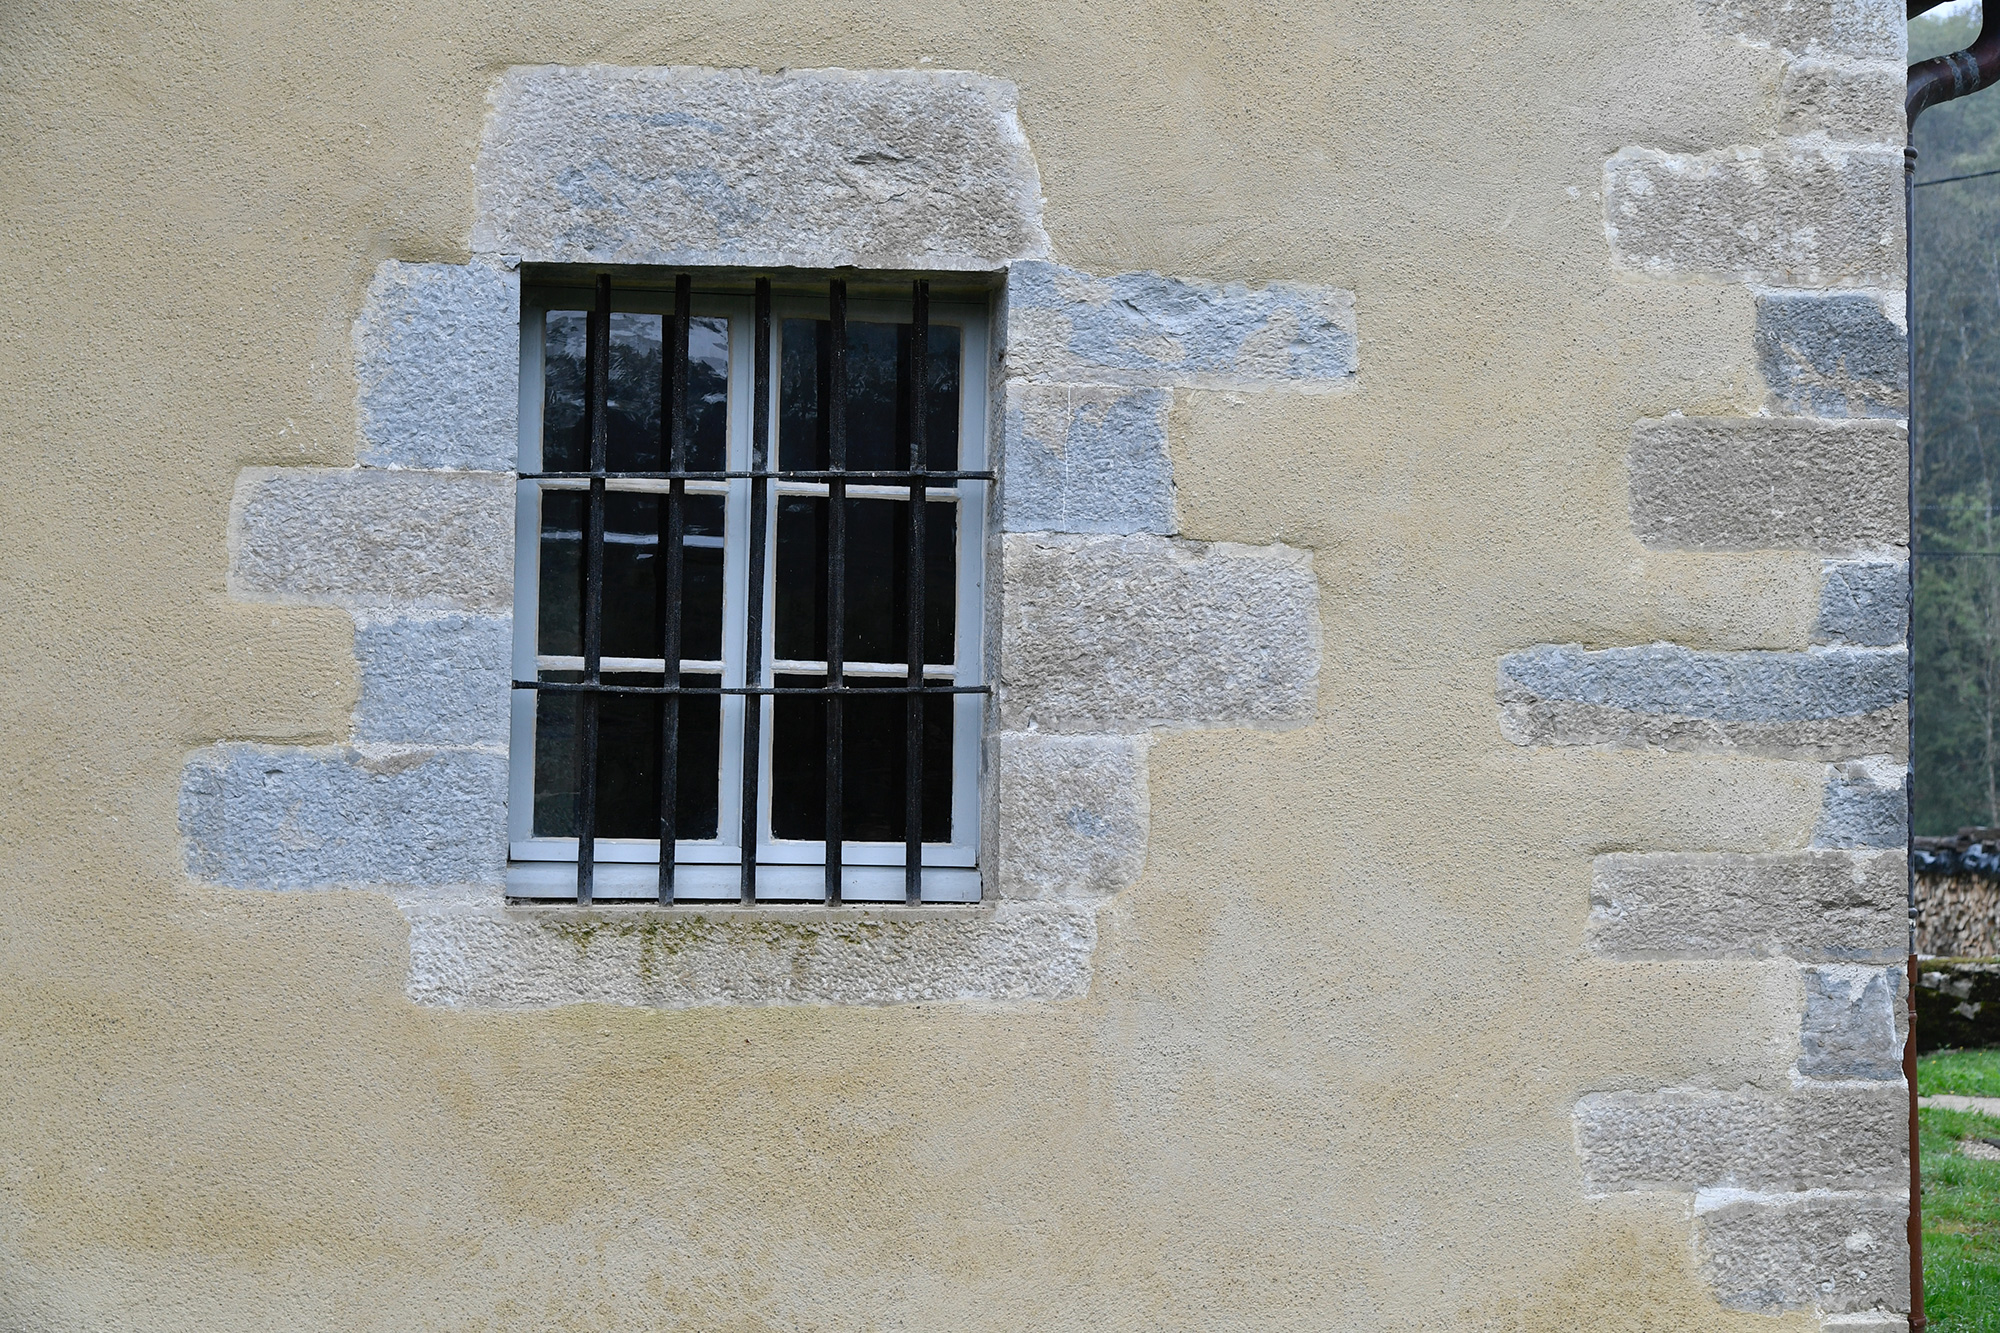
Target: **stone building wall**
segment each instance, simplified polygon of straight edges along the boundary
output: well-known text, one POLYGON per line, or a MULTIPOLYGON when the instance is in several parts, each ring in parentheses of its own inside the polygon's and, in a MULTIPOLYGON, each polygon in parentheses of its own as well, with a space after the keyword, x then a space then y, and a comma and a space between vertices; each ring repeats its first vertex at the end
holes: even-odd
POLYGON ((7 505, 12 746, 0 760, 11 1165, 0 1223, 0 1324, 29 1328, 851 1328, 1897 1329, 1908 1293, 1899 1026, 1904 987, 1900 9, 1874 0, 1681 0, 1657 6, 919 7, 508 6, 459 0, 411 11, 36 8, 9 23, 6 253, 18 301, 0 410, 18 431, 7 505), (981 274, 994 302, 986 899, 967 909, 742 914, 510 905, 503 893, 514 407, 522 268, 553 263, 981 274))

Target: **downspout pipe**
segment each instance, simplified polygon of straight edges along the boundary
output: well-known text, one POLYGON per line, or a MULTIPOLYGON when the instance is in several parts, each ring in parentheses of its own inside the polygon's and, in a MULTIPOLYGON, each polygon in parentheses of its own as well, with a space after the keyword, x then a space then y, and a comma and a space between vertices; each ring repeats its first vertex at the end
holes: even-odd
MULTIPOLYGON (((1917 333, 1915 292, 1914 195, 1917 154, 1913 136, 1918 117, 1932 106, 1971 94, 2000 81, 2000 25, 1986 23, 1982 10, 1981 31, 1970 47, 1908 67, 1905 104, 1907 133, 1904 179, 1906 261, 1907 474, 1909 521, 1906 676, 1908 765, 1905 778, 1906 837, 1914 831, 1914 763, 1915 755, 1914 620, 1918 566, 1917 517, 1917 333)), ((1909 1327, 1912 1333, 1925 1333, 1927 1326, 1924 1299, 1921 1223, 1921 1179, 1916 1058, 1917 983, 1915 862, 1906 845, 1909 928, 1906 976, 1909 1016, 1903 1063, 1909 1098, 1909 1193, 1908 1238, 1911 1282, 1909 1327)), ((1906 0, 1909 19, 1939 6, 1945 0, 1906 0)))

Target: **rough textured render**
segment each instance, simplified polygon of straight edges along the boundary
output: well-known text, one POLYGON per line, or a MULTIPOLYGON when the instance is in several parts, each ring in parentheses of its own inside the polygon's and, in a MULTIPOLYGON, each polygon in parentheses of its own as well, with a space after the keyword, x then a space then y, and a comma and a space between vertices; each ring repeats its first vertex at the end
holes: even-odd
POLYGON ((1795 135, 1821 134, 1834 141, 1877 144, 1894 142, 1905 133, 1904 93, 1907 75, 1901 59, 1856 61, 1801 58, 1788 63, 1782 81, 1780 133, 1795 135))
POLYGON ((1847 762, 1831 767, 1820 814, 1812 835, 1812 846, 1837 848, 1903 848, 1907 841, 1907 798, 1904 785, 1904 764, 1882 757, 1847 762))
POLYGON ((1013 84, 957 71, 803 69, 773 76, 744 70, 592 66, 510 68, 497 83, 477 160, 473 249, 539 262, 775 266, 988 271, 1047 253, 1038 170, 1018 121, 1013 84))
POLYGON ((1088 984, 1096 935, 1095 909, 1079 904, 1007 903, 967 914, 925 908, 910 912, 768 911, 750 914, 540 911, 504 908, 486 899, 405 897, 400 903, 411 924, 410 995, 424 1004, 532 1010, 579 1002, 674 1008, 724 1004, 880 1004, 959 1000, 1063 1000, 1081 995, 1088 984))
POLYGON ((1905 1114, 1907 1110, 1901 1063, 1902 1036, 1899 1027, 1902 968, 1829 965, 1805 969, 1803 976, 1806 999, 1798 1071, 1807 1078, 1831 1080, 1876 1080, 1892 1083, 1905 1114))
POLYGON ((1782 756, 1831 758, 1900 753, 1905 745, 1906 654, 1900 649, 1830 647, 1797 652, 1703 652, 1659 642, 1648 646, 1590 651, 1576 645, 1544 645, 1507 655, 1499 661, 1497 691, 1501 733, 1519 745, 1603 745, 1681 750, 1737 750, 1782 756))
POLYGON ((1789 54, 1900 61, 1904 50, 1905 9, 1876 0, 1702 0, 1701 7, 1710 30, 1755 44, 1772 46, 1789 54))
POLYGON ((1584 1166, 1587 1190, 1597 1193, 1642 1190, 1687 1191, 1723 1187, 1787 1192, 1821 1187, 1892 1188, 1907 1180, 1907 1098, 1897 1086, 1866 1090, 1806 1083, 1783 1095, 1692 1089, 1594 1094, 1581 1099, 1573 1114, 1578 1151, 1584 1166))
POLYGON ((1906 409, 1906 344, 1900 324, 1890 318, 1874 293, 1845 292, 1765 293, 1758 296, 1755 344, 1759 367, 1780 411, 1824 418, 1868 417, 1902 419, 1906 409))
POLYGON ((228 743, 198 751, 187 760, 180 791, 180 823, 189 870, 199 878, 242 888, 295 889, 344 884, 435 885, 499 881, 505 861, 506 758, 501 754, 467 750, 377 749, 309 749, 228 743))
POLYGON ((1698 1249, 1702 1270, 1724 1306, 1764 1312, 1813 1309, 1829 1313, 1904 1309, 1908 1302, 1909 1274, 1905 1227, 1908 1211, 1907 1192, 1816 1191, 1762 1194, 1722 1189, 1696 1195, 1698 1249))
POLYGON ((519 334, 519 279, 516 270, 485 262, 460 265, 403 263, 384 261, 370 284, 353 335, 358 386, 359 460, 369 466, 507 471, 514 466, 518 432, 519 334))
POLYGON ((505 747, 509 740, 512 617, 449 615, 364 622, 357 628, 355 652, 360 669, 361 692, 354 719, 354 738, 360 742, 505 747))
POLYGON ((1147 536, 1095 537, 1017 534, 1004 537, 1001 714, 1005 729, 1098 732, 1135 731, 1151 726, 1237 726, 1299 723, 1312 717, 1320 667, 1318 585, 1307 553, 1288 548, 1182 542, 1147 536))
POLYGON ((1814 632, 1815 640, 1878 646, 1902 644, 1906 635, 1909 569, 1903 560, 1826 561, 1823 571, 1818 620, 1814 632))
POLYGON ((493 474, 354 469, 247 470, 239 479, 232 522, 231 592, 242 599, 337 605, 359 610, 454 610, 504 612, 511 608, 515 498, 512 478, 493 474))
POLYGON ((1887 963, 1901 958, 1906 944, 1905 857, 1901 851, 1810 851, 1779 853, 1611 853, 1594 859, 1588 946, 1599 954, 1620 958, 1757 958, 1787 956, 1806 961, 1887 963))
POLYGON ((1779 418, 1668 418, 1639 422, 1629 452, 1631 517, 1639 541, 1654 548, 1702 549, 1803 548, 1847 553, 1906 541, 1906 438, 1900 421, 1826 421, 1779 418))
POLYGON ((1135 881, 1143 868, 1149 818, 1145 737, 1132 736, 1072 736, 1020 731, 997 736, 997 760, 999 893, 1004 898, 1036 899, 1108 896, 1135 881))
POLYGON ((1346 387, 1356 372, 1357 350, 1353 295, 1343 290, 1274 284, 1255 289, 1239 284, 1223 286, 1147 273, 1126 273, 1102 279, 1051 263, 1022 263, 1010 267, 1006 296, 1006 363, 1008 374, 1035 380, 1203 388, 1279 388, 1306 390, 1346 387))
POLYGON ((1790 142, 1769 146, 1735 146, 1697 154, 1672 153, 1644 147, 1626 147, 1607 160, 1604 170, 1606 225, 1615 261, 1626 268, 1657 275, 1701 273, 1784 287, 1860 285, 1900 288, 1902 282, 1901 149, 1790 142))
POLYGON ((1170 390, 1089 384, 1046 384, 1012 381, 1006 387, 1004 458, 1001 492, 1002 528, 1007 531, 1123 534, 1140 533, 1169 534, 1175 531, 1171 459, 1168 451, 1167 420, 1173 397, 1170 390))

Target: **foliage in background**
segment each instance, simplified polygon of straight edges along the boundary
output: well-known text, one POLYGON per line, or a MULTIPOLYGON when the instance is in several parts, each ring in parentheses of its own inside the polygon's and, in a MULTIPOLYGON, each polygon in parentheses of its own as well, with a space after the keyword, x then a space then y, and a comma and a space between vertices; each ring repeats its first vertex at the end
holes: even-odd
MULTIPOLYGON (((2000 825, 2000 556, 2000 474, 1994 445, 2000 444, 2000 176, 1920 188, 1917 192, 1918 407, 1919 583, 1914 627, 1916 740, 1916 833, 1943 836, 1969 825, 2000 825)), ((1918 123, 1919 181, 2000 168, 2000 92, 1991 91, 1934 108, 1918 123)), ((1951 50, 1976 35, 1976 22, 1963 20, 1928 35, 1925 43, 1951 50)))
POLYGON ((1950 1050, 1934 1052, 1920 1057, 1918 1063, 1918 1080, 1920 1091, 1926 1095, 1939 1094, 2000 1098, 2000 1050, 1950 1050))
POLYGON ((2000 1161, 1975 1160, 1960 1153, 1961 1140, 2000 1139, 2000 1120, 1975 1114, 1926 1109, 1920 1112, 1920 1148, 1923 1164, 1923 1231, 1926 1311, 1933 1333, 2000 1333, 2000 1161))

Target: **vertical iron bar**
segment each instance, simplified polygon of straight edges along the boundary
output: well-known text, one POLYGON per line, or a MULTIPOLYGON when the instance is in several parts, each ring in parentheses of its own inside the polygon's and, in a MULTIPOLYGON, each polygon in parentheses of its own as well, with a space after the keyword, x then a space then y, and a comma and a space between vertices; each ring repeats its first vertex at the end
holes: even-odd
MULTIPOLYGON (((745 684, 753 688, 762 685, 767 481, 761 476, 753 476, 750 483, 745 660, 745 684)), ((742 811, 741 826, 741 900, 746 906, 756 902, 757 858, 760 825, 759 812, 762 696, 744 695, 742 811)), ((758 279, 755 286, 753 340, 753 423, 748 468, 754 474, 766 471, 771 389, 771 291, 769 279, 758 279)))
POLYGON ((825 792, 825 901, 831 905, 841 902, 841 871, 843 830, 844 706, 839 690, 844 689, 845 481, 839 474, 846 468, 846 288, 843 280, 829 283, 828 380, 820 403, 827 429, 828 511, 826 684, 833 691, 826 700, 825 792))
MULTIPOLYGON (((676 476, 670 480, 660 538, 661 558, 657 568, 664 684, 670 692, 663 694, 659 768, 660 779, 658 901, 663 907, 674 902, 677 834, 679 695, 671 691, 681 684, 685 480, 676 476)), ((669 472, 687 469, 687 396, 691 279, 686 273, 676 277, 674 311, 664 322, 662 382, 662 431, 669 472)))
POLYGON ((924 736, 927 700, 921 690, 924 685, 927 497, 926 395, 928 368, 929 294, 927 281, 914 282, 909 366, 910 386, 909 464, 912 474, 909 491, 909 528, 906 596, 908 685, 915 691, 906 696, 905 902, 916 906, 921 900, 924 788, 924 736))
MULTIPOLYGON (((583 589, 581 627, 585 685, 600 684, 606 463, 608 440, 608 386, 610 351, 610 277, 598 276, 593 307, 587 319, 586 372, 586 412, 589 431, 591 476, 583 543, 583 589)), ((594 894, 594 845, 596 837, 599 697, 588 689, 577 695, 578 838, 577 901, 588 905, 594 894)))

